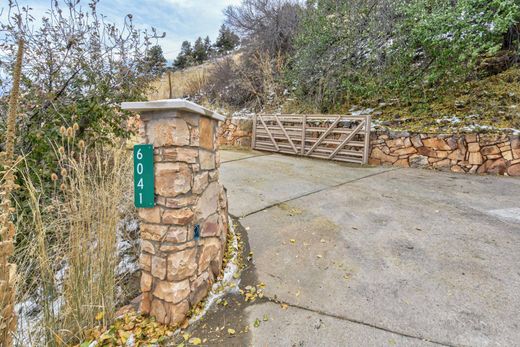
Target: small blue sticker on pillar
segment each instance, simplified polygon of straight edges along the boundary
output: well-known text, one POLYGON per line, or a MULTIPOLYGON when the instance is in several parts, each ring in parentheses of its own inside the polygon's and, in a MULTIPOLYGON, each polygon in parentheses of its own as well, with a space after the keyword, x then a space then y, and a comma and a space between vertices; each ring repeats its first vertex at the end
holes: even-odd
POLYGON ((153 145, 150 144, 134 145, 134 203, 136 208, 153 208, 155 205, 154 182, 154 154, 153 145))

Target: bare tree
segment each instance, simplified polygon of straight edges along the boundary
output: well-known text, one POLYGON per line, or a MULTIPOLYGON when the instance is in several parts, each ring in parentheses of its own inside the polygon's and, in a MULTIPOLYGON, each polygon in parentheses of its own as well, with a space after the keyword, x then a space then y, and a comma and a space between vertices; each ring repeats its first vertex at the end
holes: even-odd
POLYGON ((260 50, 269 52, 273 57, 280 52, 284 54, 292 51, 292 41, 297 32, 301 7, 300 2, 295 0, 243 0, 241 5, 228 7, 225 11, 226 23, 241 35, 244 39, 246 45, 255 50, 260 50))
MULTIPOLYGON (((155 39, 161 37, 153 28, 149 31, 138 30, 133 24, 132 15, 126 15, 121 26, 107 22, 104 16, 98 13, 97 6, 99 0, 92 0, 84 4, 77 0, 49 0, 49 9, 42 18, 35 18, 30 7, 21 5, 15 0, 10 0, 6 9, 7 19, 0 23, 0 78, 10 75, 13 67, 17 41, 20 37, 26 42, 25 61, 22 71, 22 78, 20 108, 23 112, 18 125, 24 135, 21 139, 23 152, 49 152, 48 142, 43 140, 58 134, 56 130, 61 125, 68 127, 77 122, 80 128, 79 135, 103 136, 109 133, 122 131, 121 122, 124 115, 116 108, 120 101, 143 97, 153 76, 144 66, 147 51, 155 39)), ((2 85, 5 89, 2 94, 8 94, 11 82, 4 78, 2 85)), ((0 129, 5 118, 5 108, 0 110, 0 129)))

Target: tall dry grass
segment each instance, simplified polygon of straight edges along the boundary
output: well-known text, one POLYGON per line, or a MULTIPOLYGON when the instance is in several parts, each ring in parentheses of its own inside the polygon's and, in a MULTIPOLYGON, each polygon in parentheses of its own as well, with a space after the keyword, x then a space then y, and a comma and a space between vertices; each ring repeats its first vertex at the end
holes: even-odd
POLYGON ((78 343, 88 338, 93 327, 107 324, 115 311, 117 278, 115 272, 117 263, 116 240, 116 226, 127 209, 132 187, 130 154, 123 145, 95 145, 88 147, 82 142, 74 141, 74 128, 62 129, 64 140, 56 149, 59 165, 59 171, 51 174, 53 185, 45 188, 44 180, 35 179, 35 171, 27 166, 22 176, 32 213, 22 221, 25 229, 30 231, 19 256, 20 266, 24 271, 20 282, 25 285, 20 291, 23 302, 34 303, 40 313, 34 318, 21 317, 26 322, 18 343, 22 345, 41 345, 58 346, 78 343))

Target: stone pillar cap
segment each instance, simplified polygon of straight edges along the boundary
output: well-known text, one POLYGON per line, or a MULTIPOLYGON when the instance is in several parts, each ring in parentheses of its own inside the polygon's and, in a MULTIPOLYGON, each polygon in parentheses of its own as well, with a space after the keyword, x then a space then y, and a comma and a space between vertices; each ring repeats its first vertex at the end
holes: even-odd
POLYGON ((176 110, 180 110, 192 112, 204 116, 221 121, 225 121, 226 117, 190 101, 182 99, 164 99, 162 100, 139 102, 124 102, 120 105, 122 109, 137 112, 149 112, 153 111, 176 110))

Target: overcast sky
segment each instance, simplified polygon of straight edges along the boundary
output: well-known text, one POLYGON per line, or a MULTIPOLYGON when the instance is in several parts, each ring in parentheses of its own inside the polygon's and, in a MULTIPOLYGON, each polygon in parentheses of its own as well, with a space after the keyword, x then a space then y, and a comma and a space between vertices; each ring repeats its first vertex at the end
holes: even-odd
MULTIPOLYGON (((98 12, 104 14, 111 21, 117 24, 121 22, 126 14, 132 14, 136 25, 140 28, 154 27, 161 33, 166 31, 166 37, 158 42, 163 48, 166 58, 171 62, 179 52, 181 44, 184 40, 194 41, 197 37, 209 35, 212 41, 215 41, 220 26, 224 21, 223 11, 227 6, 239 4, 241 0, 100 0, 98 12)), ((18 0, 20 5, 28 5, 33 8, 34 18, 42 17, 47 9, 50 8, 51 0, 18 0)), ((8 0, 0 0, 0 8, 6 8, 8 0)), ((89 0, 81 0, 80 4, 87 6, 89 0)))

